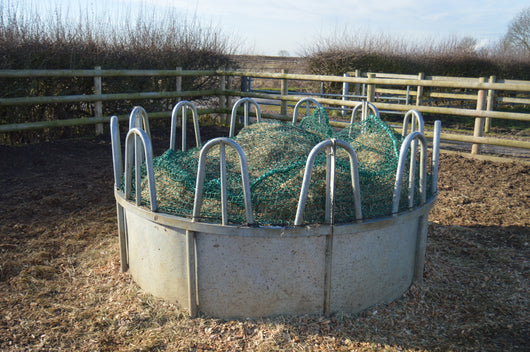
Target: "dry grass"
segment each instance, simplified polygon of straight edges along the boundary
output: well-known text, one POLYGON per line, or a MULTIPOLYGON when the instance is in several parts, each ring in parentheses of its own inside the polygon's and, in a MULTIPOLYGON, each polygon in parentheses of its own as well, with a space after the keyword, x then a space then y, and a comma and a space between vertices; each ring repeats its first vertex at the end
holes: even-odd
POLYGON ((0 197, 0 351, 11 351, 281 351, 511 351, 527 349, 527 339, 530 335, 528 269, 530 254, 528 243, 530 219, 528 204, 530 194, 529 165, 515 163, 507 164, 473 160, 446 154, 441 157, 440 192, 438 203, 431 214, 424 283, 413 287, 400 298, 390 304, 377 306, 357 315, 339 314, 326 318, 318 316, 278 317, 263 319, 225 321, 204 316, 191 320, 176 305, 165 302, 141 291, 128 274, 120 272, 109 144, 104 140, 78 140, 17 147, 0 147, 0 184, 4 192, 0 197))

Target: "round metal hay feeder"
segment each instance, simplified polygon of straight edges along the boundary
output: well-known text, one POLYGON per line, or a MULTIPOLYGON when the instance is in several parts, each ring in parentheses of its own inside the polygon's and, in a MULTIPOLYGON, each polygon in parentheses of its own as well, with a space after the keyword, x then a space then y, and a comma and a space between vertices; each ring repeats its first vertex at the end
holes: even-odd
MULTIPOLYGON (((149 165, 152 161, 151 148, 146 119, 131 121, 125 149, 125 192, 120 189, 122 169, 117 119, 111 120, 116 188, 115 193, 117 204, 122 266, 122 270, 128 270, 141 288, 156 296, 178 304, 193 316, 200 313, 221 318, 263 317, 284 314, 328 314, 336 312, 356 313, 376 304, 389 302, 401 296, 414 281, 422 281, 429 211, 435 203, 436 194, 429 199, 423 198, 422 204, 398 213, 395 206, 391 215, 375 219, 363 220, 361 216, 356 222, 340 225, 322 224, 301 225, 301 218, 296 221, 294 226, 257 226, 252 224, 252 212, 247 212, 248 225, 212 224, 157 212, 156 193, 149 165), (132 164, 141 164, 140 155, 144 155, 150 180, 151 210, 130 201, 132 164)), ((420 147, 420 168, 425 169, 426 143, 422 130, 416 131, 412 130, 403 143, 402 154, 406 156, 406 149, 420 147)), ((437 121, 433 149, 433 187, 436 187, 440 125, 437 121)), ((396 171, 395 204, 399 203, 405 157, 396 171)), ((303 214, 304 195, 301 194, 297 214, 303 214)), ((196 206, 200 207, 200 179, 196 191, 196 206)), ((222 138, 209 143, 231 143, 222 138)), ((330 141, 320 148, 331 148, 334 142, 330 141)), ((329 196, 333 198, 334 189, 332 184, 329 196)), ((244 167, 244 152, 242 158, 242 172, 244 167)), ((409 167, 418 167, 414 161, 409 167)), ((425 177, 418 182, 425 183, 425 177)))

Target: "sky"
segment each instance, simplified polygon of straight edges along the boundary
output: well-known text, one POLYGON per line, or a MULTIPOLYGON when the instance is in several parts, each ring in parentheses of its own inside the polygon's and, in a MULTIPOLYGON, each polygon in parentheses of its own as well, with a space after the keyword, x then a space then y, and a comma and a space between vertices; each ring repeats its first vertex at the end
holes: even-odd
POLYGON ((146 10, 163 13, 169 9, 190 18, 197 18, 203 23, 215 25, 225 35, 239 40, 241 54, 268 55, 288 54, 293 57, 302 54, 304 50, 322 38, 329 38, 339 33, 364 33, 371 35, 383 34, 415 41, 435 40, 456 37, 472 37, 484 44, 497 41, 505 34, 512 19, 522 10, 530 5, 528 0, 372 0, 207 0, 0 0, 0 3, 18 2, 20 6, 35 6, 43 13, 52 12, 59 7, 63 12, 80 13, 76 7, 93 9, 94 13, 124 15, 123 9, 129 9, 127 13, 146 10))

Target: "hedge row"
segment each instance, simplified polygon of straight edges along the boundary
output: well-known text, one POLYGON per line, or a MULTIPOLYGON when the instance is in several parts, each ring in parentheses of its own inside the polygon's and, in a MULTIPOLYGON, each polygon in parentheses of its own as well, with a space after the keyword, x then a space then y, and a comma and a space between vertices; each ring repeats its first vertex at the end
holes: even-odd
POLYGON ((358 69, 364 72, 382 72, 406 74, 415 74, 422 72, 427 76, 484 77, 495 76, 501 79, 507 79, 530 80, 530 60, 526 58, 504 58, 467 54, 452 55, 444 54, 431 56, 423 55, 413 55, 341 50, 329 50, 312 53, 307 58, 311 73, 329 75, 338 75, 358 69))
MULTIPOLYGON (((177 40, 172 41, 170 37, 163 42, 157 39, 161 37, 160 33, 145 37, 132 37, 127 41, 105 38, 92 39, 82 34, 76 39, 75 32, 63 37, 57 36, 50 38, 46 36, 30 35, 22 29, 9 31, 9 27, 2 27, 0 31, 0 69, 92 69, 97 66, 107 69, 173 69, 180 67, 187 69, 213 69, 232 66, 231 51, 226 41, 219 40, 215 35, 205 37, 200 33, 188 41, 177 40)), ((93 94, 94 84, 93 78, 70 78, 0 79, 0 97, 51 96, 85 94, 93 94)), ((0 124, 5 124, 75 118, 94 116, 93 104, 80 103, 76 104, 43 104, 32 106, 15 106, 0 107, 0 124)), ((103 78, 103 93, 165 91, 176 90, 176 77, 136 77, 132 78, 107 77, 103 78)), ((23 143, 94 134, 94 127, 89 125, 85 127, 72 127, 11 133, 0 135, 0 143, 23 143)), ((149 111, 167 111, 175 103, 174 99, 146 100, 104 102, 103 115, 128 114, 134 105, 142 105, 149 111)), ((182 90, 208 89, 219 84, 212 79, 198 79, 184 76, 182 83, 182 90)))

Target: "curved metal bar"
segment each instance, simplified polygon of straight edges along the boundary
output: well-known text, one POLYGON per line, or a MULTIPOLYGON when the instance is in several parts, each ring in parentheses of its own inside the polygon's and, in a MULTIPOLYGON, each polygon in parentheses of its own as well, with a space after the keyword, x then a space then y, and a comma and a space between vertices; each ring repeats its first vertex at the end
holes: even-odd
POLYGON ((196 146, 200 147, 201 145, 200 132, 198 118, 198 113, 196 107, 192 102, 188 101, 181 101, 175 105, 172 111, 171 121, 170 144, 170 149, 175 150, 176 138, 176 126, 179 109, 181 109, 182 123, 182 151, 186 151, 186 136, 187 114, 186 114, 188 109, 192 111, 193 122, 194 124, 195 134, 196 146))
POLYGON ((351 138, 352 127, 353 129, 353 124, 355 121, 355 116, 360 106, 361 110, 361 121, 365 121, 366 120, 368 116, 367 111, 368 113, 368 108, 372 110, 373 114, 378 118, 380 118, 379 110, 377 109, 375 105, 371 103, 366 101, 362 101, 356 105, 352 111, 351 119, 350 124, 349 131, 349 135, 351 138))
POLYGON ((402 130, 402 134, 403 138, 407 133, 408 135, 408 128, 410 122, 411 128, 411 133, 417 131, 423 134, 424 132, 424 121, 422 115, 419 111, 415 110, 409 110, 405 115, 404 117, 402 130))
MULTIPOLYGON (((424 135, 424 121, 422 115, 419 111, 415 110, 409 110, 404 117, 402 129, 402 136, 404 136, 408 133, 408 129, 409 123, 411 128, 411 133, 415 132, 419 132, 424 135)), ((411 156, 410 165, 409 190, 409 207, 412 207, 414 190, 413 186, 415 179, 415 173, 412 172, 416 167, 416 158, 411 156)), ((413 139, 411 146, 411 155, 416 155, 417 149, 417 141, 413 139)))
POLYGON ((306 114, 309 115, 310 107, 310 102, 318 108, 322 108, 321 107, 320 103, 313 98, 308 97, 302 99, 297 102, 294 108, 292 124, 295 126, 298 118, 298 109, 300 108, 301 104, 306 103, 306 114))
POLYGON ((312 149, 307 158, 305 170, 302 183, 302 187, 300 193, 294 225, 297 226, 301 225, 303 220, 303 213, 305 206, 314 163, 316 156, 321 149, 329 147, 333 144, 331 140, 326 140, 319 143, 312 149))
MULTIPOLYGON (((129 130, 136 128, 143 129, 141 130, 145 131, 149 139, 151 139, 150 130, 147 112, 143 107, 139 106, 135 106, 131 112, 129 118, 129 130)), ((135 135, 135 152, 136 164, 141 164, 145 160, 144 158, 145 150, 141 149, 144 148, 142 144, 135 135)), ((138 175, 139 177, 139 170, 137 170, 138 175)))
POLYGON ((360 186, 359 174, 358 169, 358 161, 356 153, 351 144, 345 141, 341 140, 336 140, 337 145, 342 147, 345 149, 349 156, 350 161, 351 177, 355 211, 356 220, 362 219, 361 197, 360 186))
POLYGON ((437 185, 438 181, 438 170, 439 158, 440 144, 441 124, 441 120, 436 120, 434 126, 433 142, 432 157, 432 184, 431 186, 433 194, 437 193, 438 191, 437 185))
POLYGON ((145 152, 145 156, 150 197, 151 209, 154 213, 157 210, 156 190, 154 176, 152 150, 152 146, 149 138, 146 132, 138 128, 133 128, 127 133, 125 144, 125 199, 129 199, 132 191, 132 173, 133 163, 134 163, 136 173, 135 179, 136 199, 136 203, 139 207, 141 204, 141 180, 140 176, 141 163, 138 163, 138 158, 133 162, 133 155, 139 152, 132 149, 137 147, 137 143, 132 143, 138 140, 142 142, 143 149, 145 152))
MULTIPOLYGON (((396 178, 394 188, 392 211, 394 215, 398 213, 403 179, 403 171, 409 150, 413 141, 418 139, 421 145, 420 154, 420 184, 421 206, 426 202, 426 173, 427 143, 423 134, 419 132, 413 132, 406 137, 403 142, 400 151, 399 160, 396 174, 396 178)), ((414 188, 412 183, 412 192, 409 193, 409 207, 412 207, 410 196, 410 194, 414 195, 414 188)), ((415 171, 415 166, 414 168, 409 176, 409 182, 411 177, 414 177, 415 171)), ((411 152, 411 159, 415 159, 416 155, 411 152)), ((410 187, 410 181, 408 186, 410 187)))
POLYGON ((139 128, 145 131, 150 140, 151 137, 150 132, 150 128, 148 119, 148 115, 146 111, 143 107, 139 106, 135 106, 131 112, 129 116, 129 130, 133 128, 139 128))
POLYGON ((303 214, 308 193, 314 163, 316 156, 321 150, 325 149, 329 151, 328 155, 329 157, 327 165, 326 176, 327 185, 326 188, 326 217, 333 225, 333 212, 335 193, 335 170, 336 150, 337 146, 344 148, 349 155, 355 212, 356 221, 362 219, 361 199, 357 157, 356 153, 349 143, 341 140, 333 139, 329 139, 319 143, 313 148, 308 156, 301 188, 294 225, 298 226, 303 224, 303 214))
POLYGON ((110 120, 110 129, 112 149, 113 166, 114 174, 115 188, 121 188, 121 176, 123 172, 122 158, 120 137, 119 130, 119 125, 117 116, 112 116, 110 120))
MULTIPOLYGON (((121 185, 121 178, 123 171, 121 146, 119 130, 119 122, 117 116, 112 116, 110 120, 110 129, 112 148, 112 152, 115 187, 116 190, 120 189, 121 185)), ((124 272, 128 270, 128 245, 125 220, 125 215, 123 207, 117 203, 116 207, 117 213, 118 234, 120 246, 120 255, 121 271, 124 272)))
POLYGON ((255 106, 256 112, 257 121, 261 123, 261 112, 258 103, 254 99, 246 97, 248 98, 242 98, 237 101, 234 105, 232 110, 230 128, 229 137, 233 137, 235 130, 235 121, 237 113, 237 110, 241 104, 245 104, 244 107, 244 127, 248 126, 249 122, 249 105, 251 104, 255 106))
POLYGON ((375 105, 371 103, 366 101, 362 101, 356 105, 352 111, 351 120, 350 122, 352 125, 355 120, 355 116, 358 109, 361 108, 361 121, 363 121, 367 119, 367 115, 368 109, 369 107, 370 109, 376 117, 380 117, 379 111, 375 105))
POLYGON ((205 144, 202 148, 199 156, 199 160, 197 176, 192 221, 196 221, 199 217, 202 204, 202 197, 205 175, 206 155, 212 147, 218 144, 220 145, 220 160, 221 180, 222 224, 226 226, 228 217, 227 210, 226 171, 225 158, 225 146, 228 145, 235 149, 239 156, 245 206, 246 216, 248 225, 254 223, 252 210, 251 197, 248 172, 248 168, 246 156, 240 145, 232 139, 224 137, 220 137, 211 140, 205 144))

